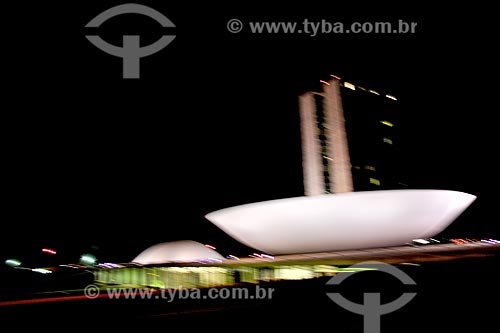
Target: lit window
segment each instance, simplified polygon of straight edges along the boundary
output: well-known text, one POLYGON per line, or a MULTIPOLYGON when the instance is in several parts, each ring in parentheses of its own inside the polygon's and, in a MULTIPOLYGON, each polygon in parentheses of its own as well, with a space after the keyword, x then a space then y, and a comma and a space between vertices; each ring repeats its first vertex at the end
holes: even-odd
POLYGON ((393 143, 393 141, 391 139, 387 138, 384 137, 383 140, 384 143, 387 143, 392 145, 393 143))
POLYGON ((386 95, 387 98, 391 99, 396 101, 397 99, 397 98, 391 95, 386 95))
POLYGON ((394 126, 393 123, 392 123, 388 121, 384 120, 382 121, 381 122, 381 123, 387 126, 392 127, 394 126))
POLYGON ((370 178, 369 181, 370 179, 370 183, 375 185, 380 186, 380 182, 379 180, 374 178, 370 178))
POLYGON ((375 167, 367 165, 365 167, 366 170, 376 171, 375 167))
POLYGON ((377 95, 381 95, 379 93, 373 90, 368 90, 369 92, 374 94, 377 95))
POLYGON ((353 90, 357 89, 354 87, 356 86, 348 82, 344 82, 344 87, 349 89, 353 90))

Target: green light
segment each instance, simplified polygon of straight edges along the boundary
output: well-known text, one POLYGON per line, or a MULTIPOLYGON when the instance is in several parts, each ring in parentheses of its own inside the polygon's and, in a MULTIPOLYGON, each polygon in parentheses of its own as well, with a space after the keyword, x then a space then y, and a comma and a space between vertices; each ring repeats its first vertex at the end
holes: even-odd
POLYGON ((392 145, 393 143, 393 141, 391 139, 387 138, 384 137, 383 140, 384 142, 392 145))
POLYGON ((5 261, 5 264, 12 267, 16 267, 21 265, 21 262, 15 259, 9 259, 5 261))
POLYGON ((379 180, 374 178, 370 178, 369 181, 370 179, 370 183, 375 185, 380 186, 380 182, 379 180))
POLYGON ((84 263, 85 264, 91 265, 96 263, 96 261, 97 261, 95 256, 91 254, 85 254, 80 257, 80 262, 84 263))
POLYGON ((384 120, 379 122, 381 122, 381 123, 387 126, 392 127, 394 126, 391 122, 384 120))

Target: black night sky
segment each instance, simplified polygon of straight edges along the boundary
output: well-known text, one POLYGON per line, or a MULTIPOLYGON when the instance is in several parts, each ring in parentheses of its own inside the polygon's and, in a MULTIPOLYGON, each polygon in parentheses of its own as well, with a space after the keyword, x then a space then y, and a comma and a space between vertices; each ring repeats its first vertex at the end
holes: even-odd
MULTIPOLYGON (((297 97, 302 92, 316 88, 319 80, 335 73, 349 81, 396 95, 402 106, 404 155, 401 163, 408 171, 408 187, 459 190, 479 196, 475 203, 446 231, 446 235, 461 237, 498 237, 498 220, 494 214, 498 167, 494 159, 497 150, 497 76, 498 72, 497 29, 487 17, 488 9, 461 7, 446 10, 408 5, 404 9, 381 4, 366 7, 325 2, 272 6, 252 2, 247 5, 179 4, 161 1, 138 1, 165 14, 177 27, 167 31, 177 38, 163 50, 141 60, 141 79, 128 81, 121 78, 121 59, 102 52, 87 41, 85 25, 98 14, 121 1, 71 2, 38 6, 11 18, 3 53, 2 132, 3 196, 1 258, 34 253, 47 246, 72 254, 96 249, 103 261, 129 261, 147 246, 164 241, 190 239, 217 245, 222 253, 234 252, 244 254, 246 250, 203 217, 211 211, 239 204, 296 196, 303 194, 299 120, 297 97), (227 32, 226 22, 233 18, 248 21, 319 21, 364 22, 404 20, 418 22, 416 34, 386 35, 343 35, 251 34, 247 25, 240 34, 227 32)), ((124 15, 104 23, 97 33, 109 42, 119 45, 122 34, 140 34, 143 43, 153 43, 163 32, 157 24, 142 16, 124 15)))

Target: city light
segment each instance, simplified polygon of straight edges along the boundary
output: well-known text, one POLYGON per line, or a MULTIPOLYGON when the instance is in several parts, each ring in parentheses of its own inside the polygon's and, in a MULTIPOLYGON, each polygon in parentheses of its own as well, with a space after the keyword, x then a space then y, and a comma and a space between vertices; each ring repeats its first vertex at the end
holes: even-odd
POLYGON ((491 244, 498 244, 499 242, 493 239, 481 239, 481 242, 491 244))
POLYGON ((48 274, 52 273, 52 271, 42 268, 35 268, 33 269, 32 270, 32 271, 37 272, 43 274, 48 274))
POLYGON ((380 121, 381 123, 387 126, 392 127, 394 126, 393 123, 392 123, 388 121, 384 120, 385 121, 380 121))
POLYGON ((397 98, 391 95, 384 95, 388 98, 396 101, 397 99, 397 98))
POLYGON ((329 85, 331 84, 323 80, 320 80, 321 83, 328 85, 329 85))
POLYGON ((273 256, 266 254, 261 254, 261 257, 270 258, 268 259, 273 259, 274 261, 274 256, 273 256))
POLYGON ((344 87, 349 89, 354 90, 356 89, 355 85, 352 84, 348 82, 344 82, 344 87))
POLYGON ((418 243, 423 244, 429 244, 430 242, 425 239, 415 239, 412 241, 418 243))
POLYGON ((44 248, 43 247, 42 252, 47 253, 53 255, 57 254, 57 251, 56 251, 52 249, 44 248))
POLYGON ((123 265, 112 263, 101 263, 97 265, 98 267, 109 268, 117 268, 124 267, 123 265))
POLYGON ((213 250, 216 250, 216 247, 212 245, 208 244, 205 244, 204 246, 213 250))
POLYGON ((341 80, 341 78, 335 75, 331 74, 330 76, 335 79, 340 80, 341 80))
POLYGON ((80 262, 90 265, 95 264, 96 260, 96 257, 90 254, 85 254, 80 257, 80 262))
POLYGON ((12 267, 16 267, 21 265, 21 262, 19 260, 13 259, 9 259, 5 261, 5 264, 12 267))

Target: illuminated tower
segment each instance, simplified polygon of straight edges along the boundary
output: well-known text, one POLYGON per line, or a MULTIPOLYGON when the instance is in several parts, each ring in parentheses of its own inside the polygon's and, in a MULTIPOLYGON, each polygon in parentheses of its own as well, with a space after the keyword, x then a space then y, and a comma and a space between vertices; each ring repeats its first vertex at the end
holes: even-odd
POLYGON ((316 93, 308 92, 300 97, 300 105, 303 147, 304 182, 306 195, 315 195, 329 193, 353 192, 353 184, 350 160, 346 134, 344 114, 341 99, 340 88, 337 80, 332 80, 323 84, 323 93, 316 93))
POLYGON ((323 87, 322 92, 307 92, 299 97, 299 104, 301 124, 303 170, 305 195, 313 195, 369 190, 397 188, 395 169, 395 137, 394 120, 397 115, 395 97, 357 86, 332 75, 332 80, 322 81, 323 87))

